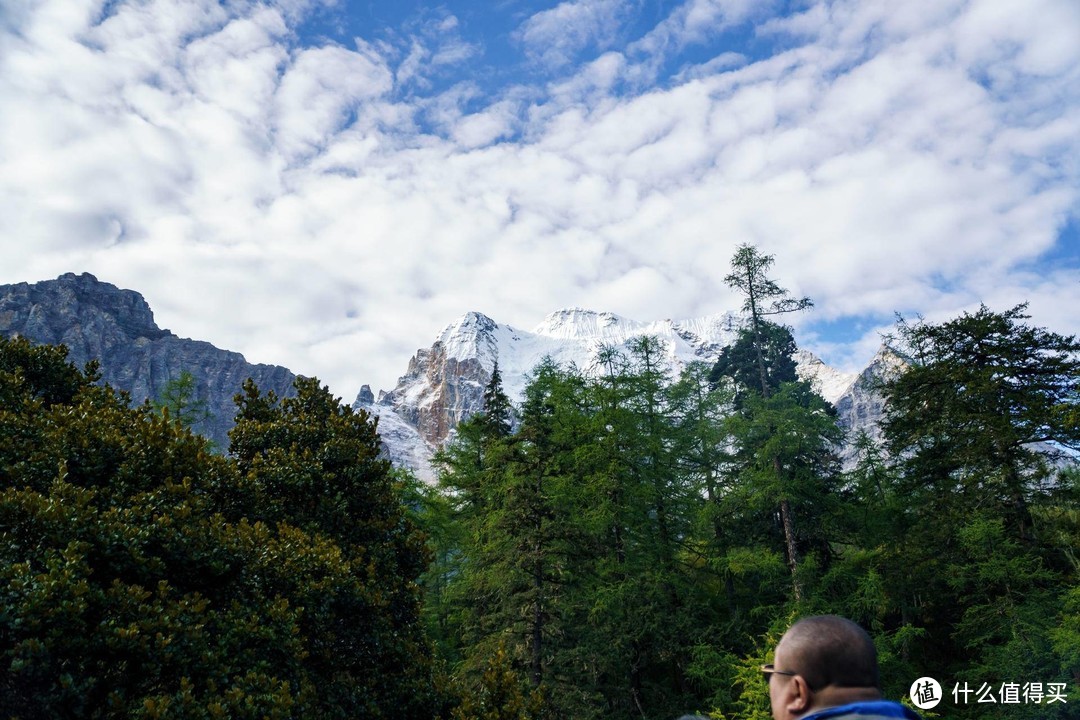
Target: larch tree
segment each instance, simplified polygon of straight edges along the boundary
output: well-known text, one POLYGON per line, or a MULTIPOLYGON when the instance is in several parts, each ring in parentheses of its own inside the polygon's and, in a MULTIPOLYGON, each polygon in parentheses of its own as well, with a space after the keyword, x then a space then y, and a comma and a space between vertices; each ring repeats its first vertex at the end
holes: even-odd
MULTIPOLYGON (((794 344, 785 342, 781 331, 766 318, 799 311, 812 307, 813 303, 808 297, 794 298, 766 274, 775 262, 773 256, 763 254, 754 246, 744 243, 737 250, 731 264, 732 271, 724 278, 724 282, 744 296, 743 310, 749 315, 749 339, 758 372, 758 388, 763 399, 768 400, 775 391, 775 383, 771 381, 766 362, 767 348, 774 346, 780 350, 779 358, 787 357, 786 363, 776 358, 770 364, 782 372, 791 363, 790 352, 794 350, 794 344)), ((772 471, 777 479, 775 486, 780 492, 778 501, 788 565, 791 573, 793 593, 796 601, 802 598, 802 584, 798 575, 799 555, 794 515, 791 504, 791 498, 783 478, 786 471, 780 455, 771 458, 772 471)))
MULTIPOLYGON (((896 465, 895 491, 904 498, 904 530, 895 541, 905 572, 907 603, 915 607, 914 618, 937 641, 924 649, 924 666, 943 665, 961 679, 1053 676, 1059 670, 1076 677, 1080 671, 1062 639, 1062 628, 1076 623, 1077 567, 1073 553, 1078 529, 1073 474, 1061 470, 1053 455, 1080 451, 1080 341, 1027 324, 1025 304, 1000 313, 984 307, 943 323, 900 321, 898 338, 912 365, 885 387, 888 402, 883 426, 887 447, 896 465)), ((1059 708, 1027 708, 1017 717, 1054 717, 1059 708)))
POLYGON ((768 397, 771 393, 765 361, 765 339, 763 324, 768 317, 800 311, 812 307, 813 303, 808 297, 794 298, 766 274, 774 263, 774 256, 762 254, 754 245, 744 244, 739 246, 732 260, 732 272, 725 276, 724 283, 743 294, 744 298, 743 310, 749 314, 753 339, 753 348, 758 367, 760 388, 763 396, 768 397))

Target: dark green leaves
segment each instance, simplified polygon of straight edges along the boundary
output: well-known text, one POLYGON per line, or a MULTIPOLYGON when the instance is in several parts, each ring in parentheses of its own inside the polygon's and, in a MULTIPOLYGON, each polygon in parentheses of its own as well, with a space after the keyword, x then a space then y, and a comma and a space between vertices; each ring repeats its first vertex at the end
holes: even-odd
POLYGON ((344 407, 314 380, 297 381, 298 397, 282 402, 246 385, 230 459, 210 454, 205 442, 145 407, 129 408, 126 400, 65 364, 63 351, 0 339, 0 604, 0 717, 324 718, 435 717, 441 704, 420 622, 416 580, 427 561, 422 542, 405 513, 387 462, 378 459, 378 437, 369 419, 344 407))

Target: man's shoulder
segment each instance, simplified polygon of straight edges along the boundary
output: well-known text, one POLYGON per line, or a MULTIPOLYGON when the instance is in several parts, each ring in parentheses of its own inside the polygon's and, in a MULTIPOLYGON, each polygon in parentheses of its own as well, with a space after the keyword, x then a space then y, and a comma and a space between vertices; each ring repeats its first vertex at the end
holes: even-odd
POLYGON ((860 702, 820 710, 803 717, 802 720, 892 720, 898 718, 906 720, 921 720, 919 715, 908 708, 896 702, 881 700, 860 702))

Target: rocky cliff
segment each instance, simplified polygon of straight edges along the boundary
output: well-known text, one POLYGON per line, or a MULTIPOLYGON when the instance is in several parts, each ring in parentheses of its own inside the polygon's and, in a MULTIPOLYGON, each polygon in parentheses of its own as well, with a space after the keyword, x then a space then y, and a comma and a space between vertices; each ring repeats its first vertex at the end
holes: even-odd
POLYGON ((157 398, 167 383, 187 370, 196 380, 196 396, 207 403, 211 417, 193 428, 211 439, 221 448, 228 447, 228 430, 232 427, 235 408, 232 400, 246 378, 253 378, 263 391, 272 390, 280 395, 291 395, 295 375, 284 367, 249 363, 239 353, 222 350, 206 342, 184 339, 158 327, 148 304, 140 294, 103 282, 89 274, 66 274, 55 280, 29 284, 0 285, 0 334, 7 336, 19 335, 41 344, 66 344, 70 360, 80 366, 93 359, 99 360, 103 379, 114 387, 130 392, 133 403, 157 398))
POLYGON ((840 395, 834 402, 837 409, 841 424, 851 434, 863 429, 875 440, 881 440, 881 433, 878 424, 883 416, 885 401, 881 388, 882 384, 897 377, 909 365, 908 361, 895 351, 887 346, 882 346, 868 365, 840 395))

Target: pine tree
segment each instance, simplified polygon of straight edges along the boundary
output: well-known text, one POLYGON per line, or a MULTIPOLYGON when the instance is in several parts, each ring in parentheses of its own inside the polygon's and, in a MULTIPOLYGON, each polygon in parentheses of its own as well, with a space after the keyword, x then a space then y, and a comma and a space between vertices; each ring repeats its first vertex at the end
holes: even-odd
POLYGON ((780 539, 785 550, 795 602, 802 600, 805 581, 797 561, 807 549, 816 548, 820 559, 830 551, 822 521, 835 497, 839 467, 835 451, 842 434, 836 422, 835 410, 803 382, 781 384, 775 393, 767 397, 754 394, 748 395, 743 410, 728 417, 728 428, 736 446, 735 465, 740 481, 731 498, 737 502, 745 502, 748 508, 772 514, 779 508, 780 539))
MULTIPOLYGON (((1076 588, 1076 568, 1060 545, 1060 537, 1078 536, 1066 474, 1054 479, 1055 470, 1046 453, 1048 447, 1080 448, 1080 429, 1075 410, 1080 392, 1080 342, 1027 324, 1024 304, 999 313, 984 307, 942 324, 900 322, 899 339, 914 364, 886 387, 885 440, 896 463, 895 491, 905 499, 904 532, 897 536, 896 554, 904 569, 903 602, 915 607, 907 611, 935 642, 920 644, 923 668, 937 665, 961 680, 996 681, 1078 671, 1056 654, 1066 647, 1053 641, 1060 636, 1058 614, 1076 588)), ((1018 717, 1053 717, 1057 707, 1018 710, 1018 717)))
POLYGON ((206 399, 198 397, 196 377, 189 371, 183 369, 176 378, 171 378, 166 384, 160 393, 158 399, 153 403, 154 407, 167 413, 172 420, 189 430, 202 423, 212 418, 206 399))
POLYGON ((946 486, 971 504, 995 503, 1011 534, 1021 540, 1030 539, 1031 521, 1028 507, 1052 469, 1045 454, 1032 446, 1036 443, 1054 443, 1073 450, 1080 450, 1080 416, 1075 409, 1080 393, 1080 343, 1075 339, 1024 325, 1026 305, 1020 305, 998 314, 983 306, 976 312, 939 325, 900 322, 899 339, 916 364, 885 387, 888 401, 884 427, 890 453, 904 459, 905 474, 913 483, 946 486))
POLYGON ((735 387, 737 405, 741 405, 747 391, 753 390, 767 396, 776 391, 783 382, 797 382, 795 357, 796 345, 790 330, 786 327, 761 319, 756 334, 751 327, 741 330, 732 344, 724 347, 709 376, 711 382, 715 385, 727 377, 735 387), (762 386, 759 359, 765 369, 765 382, 762 386))
MULTIPOLYGON (((776 327, 766 323, 766 317, 794 312, 813 307, 810 298, 795 299, 766 274, 775 261, 771 255, 763 255, 753 246, 745 244, 739 247, 732 261, 732 272, 725 277, 725 283, 742 293, 745 298, 743 308, 749 315, 753 349, 758 371, 758 385, 762 398, 767 399, 775 392, 766 362, 767 344, 777 347, 776 357, 770 364, 776 367, 781 377, 791 361, 789 349, 794 350, 793 344, 788 345, 776 327), (789 356, 786 362, 781 358, 789 356)), ((792 577, 793 596, 797 602, 802 597, 802 584, 798 576, 799 555, 794 514, 789 495, 783 492, 779 498, 779 507, 785 542, 785 550, 792 577)), ((777 478, 777 488, 786 484, 781 479, 785 471, 780 458, 775 456, 771 461, 772 472, 777 478)))
POLYGON ((500 370, 497 360, 493 367, 491 378, 486 386, 483 396, 482 424, 486 433, 492 437, 505 437, 511 434, 513 422, 513 408, 509 399, 503 390, 500 370))
MULTIPOLYGON (((568 509, 562 457, 569 436, 561 436, 551 419, 564 400, 565 376, 552 361, 540 364, 526 390, 518 432, 504 435, 507 425, 491 421, 492 414, 485 411, 459 426, 457 437, 440 456, 440 485, 451 506, 452 518, 459 528, 454 566, 446 576, 449 614, 457 628, 459 667, 470 684, 481 682, 496 657, 538 690, 549 691, 554 703, 566 703, 567 668, 556 639, 567 636, 565 620, 570 611, 560 604, 569 556, 582 537, 567 526, 568 509)), ((486 395, 497 399, 501 394, 496 372, 486 395)), ((489 708, 488 712, 510 711, 489 708)))
POLYGON ((743 308, 749 315, 753 337, 753 348, 759 371, 759 384, 762 395, 766 397, 770 396, 770 382, 765 360, 766 340, 764 322, 765 317, 800 311, 814 306, 808 297, 797 299, 790 297, 789 293, 766 275, 774 262, 773 256, 761 254, 753 245, 743 244, 738 249, 732 261, 732 272, 723 278, 726 284, 742 293, 745 298, 743 308))

